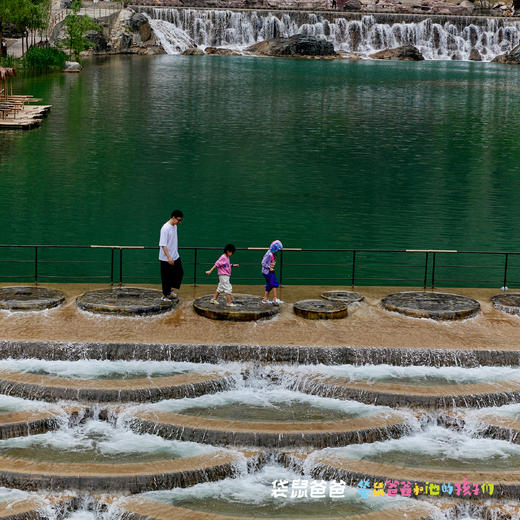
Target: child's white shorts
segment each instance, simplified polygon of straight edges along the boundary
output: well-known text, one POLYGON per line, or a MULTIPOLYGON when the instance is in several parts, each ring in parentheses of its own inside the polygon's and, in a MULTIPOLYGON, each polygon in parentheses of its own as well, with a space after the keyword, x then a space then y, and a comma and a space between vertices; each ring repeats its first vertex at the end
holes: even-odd
POLYGON ((219 283, 217 288, 217 292, 222 293, 231 294, 232 292, 232 287, 230 283, 230 276, 226 275, 219 275, 219 283))

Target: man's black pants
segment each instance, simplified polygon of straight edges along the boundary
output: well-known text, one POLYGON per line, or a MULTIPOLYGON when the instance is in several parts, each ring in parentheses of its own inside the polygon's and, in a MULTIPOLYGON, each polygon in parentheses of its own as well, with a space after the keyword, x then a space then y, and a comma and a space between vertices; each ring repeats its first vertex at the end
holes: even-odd
POLYGON ((181 260, 179 257, 178 259, 174 261, 174 266, 170 265, 167 261, 160 261, 161 267, 161 271, 162 291, 164 296, 168 296, 173 288, 178 289, 180 288, 184 273, 181 260))

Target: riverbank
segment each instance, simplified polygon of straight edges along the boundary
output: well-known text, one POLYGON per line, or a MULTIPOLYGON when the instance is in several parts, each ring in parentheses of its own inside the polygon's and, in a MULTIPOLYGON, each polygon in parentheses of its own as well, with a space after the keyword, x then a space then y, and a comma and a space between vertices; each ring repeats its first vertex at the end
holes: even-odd
MULTIPOLYGON (((380 306, 380 299, 389 294, 414 288, 384 287, 357 287, 357 291, 365 296, 365 302, 351 309, 350 315, 345 319, 320 321, 306 320, 293 314, 292 304, 301 299, 318 298, 323 291, 337 288, 328 286, 290 286, 282 288, 280 296, 284 302, 279 315, 271 320, 243 323, 214 321, 197 315, 191 307, 194 299, 212 292, 214 287, 210 285, 193 287, 186 285, 180 290, 180 305, 170 313, 154 317, 129 318, 107 317, 79 311, 74 298, 87 291, 105 287, 97 284, 44 284, 45 287, 58 288, 66 294, 67 300, 61 307, 41 312, 0 312, 1 339, 53 341, 208 344, 353 346, 360 347, 475 349, 511 350, 520 348, 520 336, 519 317, 506 314, 493 308, 490 297, 501 292, 494 289, 443 289, 437 292, 450 292, 478 299, 482 310, 476 317, 456 322, 438 322, 433 320, 410 318, 386 311, 380 306)), ((259 286, 236 286, 233 292, 262 295, 263 288, 259 286)))

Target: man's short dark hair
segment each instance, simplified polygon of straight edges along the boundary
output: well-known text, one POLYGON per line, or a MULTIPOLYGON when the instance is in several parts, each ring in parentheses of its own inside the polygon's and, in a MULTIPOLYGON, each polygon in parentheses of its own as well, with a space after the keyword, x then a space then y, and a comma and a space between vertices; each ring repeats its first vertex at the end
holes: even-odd
POLYGON ((236 250, 235 246, 232 244, 227 244, 224 248, 224 253, 229 252, 234 253, 236 250))
POLYGON ((175 209, 171 214, 171 218, 175 217, 176 218, 183 218, 183 212, 181 210, 177 209, 175 209))

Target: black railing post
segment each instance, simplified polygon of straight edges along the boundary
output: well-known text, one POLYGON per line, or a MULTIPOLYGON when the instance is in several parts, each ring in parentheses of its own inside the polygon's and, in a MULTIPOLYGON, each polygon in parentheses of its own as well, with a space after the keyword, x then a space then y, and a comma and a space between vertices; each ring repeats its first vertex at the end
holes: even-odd
POLYGON ((34 256, 34 283, 37 284, 38 282, 38 248, 39 247, 35 246, 34 251, 35 255, 34 256))
POLYGON ((110 283, 112 287, 114 283, 114 249, 112 246, 111 251, 111 266, 110 283))
POLYGON ((282 286, 283 278, 283 250, 281 250, 280 253, 280 276, 279 285, 282 286))
POLYGON ((195 248, 194 251, 194 268, 193 281, 193 285, 196 286, 197 282, 197 258, 198 248, 195 248))
POLYGON ((431 288, 434 289, 435 278, 436 260, 436 254, 434 251, 433 255, 432 266, 432 275, 431 288))
POLYGON ((355 250, 353 251, 352 262, 351 283, 352 288, 354 288, 355 284, 355 277, 356 259, 356 252, 355 250))
POLYGON ((429 254, 427 251, 425 254, 425 259, 424 278, 424 289, 426 289, 427 283, 427 272, 428 266, 429 254))
POLYGON ((119 264, 120 272, 120 276, 119 285, 121 286, 123 283, 123 248, 119 248, 120 252, 120 266, 119 264))
POLYGON ((507 288, 507 281, 508 263, 508 258, 509 254, 507 252, 505 255, 504 278, 503 285, 503 290, 506 290, 507 288))

